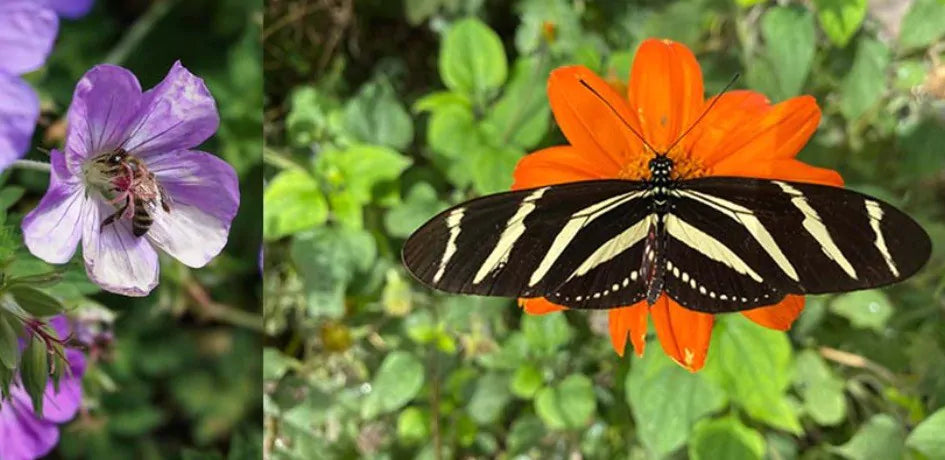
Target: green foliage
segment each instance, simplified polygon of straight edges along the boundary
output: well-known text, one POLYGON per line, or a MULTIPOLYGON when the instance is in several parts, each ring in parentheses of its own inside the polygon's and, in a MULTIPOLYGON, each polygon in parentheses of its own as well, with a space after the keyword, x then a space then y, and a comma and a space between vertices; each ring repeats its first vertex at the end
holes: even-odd
POLYGON ((266 234, 265 313, 267 330, 265 413, 272 458, 752 458, 793 459, 846 458, 937 458, 945 393, 945 322, 940 306, 945 298, 945 215, 940 206, 943 183, 941 72, 941 0, 916 0, 899 22, 863 0, 819 0, 812 2, 710 1, 636 2, 408 0, 404 2, 357 2, 356 27, 319 9, 315 26, 273 1, 274 22, 288 24, 270 34, 271 68, 267 113, 276 114, 267 133, 267 194, 279 191, 284 175, 304 177, 306 194, 285 194, 266 214, 293 230, 266 234), (649 36, 676 39, 691 47, 701 64, 708 95, 717 93, 735 72, 746 74, 735 86, 760 91, 776 103, 802 94, 813 94, 823 112, 818 131, 798 158, 812 165, 839 170, 848 184, 902 207, 929 229, 936 248, 928 267, 902 285, 857 293, 808 297, 805 310, 788 333, 763 328, 738 315, 718 316, 705 368, 692 374, 668 359, 650 330, 644 357, 617 357, 609 345, 606 313, 577 311, 531 316, 504 299, 441 295, 413 282, 400 266, 401 243, 431 216, 464 199, 509 188, 516 163, 527 153, 566 142, 553 120, 545 91, 549 71, 560 65, 584 64, 618 86, 626 84, 636 45, 649 36), (316 55, 298 40, 313 34, 345 44, 316 55))

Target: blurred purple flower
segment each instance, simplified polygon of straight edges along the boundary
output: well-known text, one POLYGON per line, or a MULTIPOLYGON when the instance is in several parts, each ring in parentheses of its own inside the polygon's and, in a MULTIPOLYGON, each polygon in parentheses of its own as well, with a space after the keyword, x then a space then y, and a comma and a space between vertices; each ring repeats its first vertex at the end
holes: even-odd
POLYGON ((202 267, 215 257, 226 244, 230 226, 239 204, 238 179, 231 165, 210 154, 192 149, 213 135, 220 123, 214 100, 202 80, 194 76, 178 62, 160 84, 144 93, 134 75, 124 68, 108 65, 95 66, 78 83, 69 112, 65 152, 51 151, 52 172, 48 191, 39 204, 23 221, 22 227, 26 245, 34 255, 52 264, 69 262, 81 239, 88 276, 105 290, 131 296, 145 296, 157 285, 159 269, 157 247, 192 268, 202 267))
POLYGON ((52 47, 58 30, 58 20, 55 13, 42 3, 34 0, 0 0, 0 170, 4 169, 25 153, 29 145, 39 114, 39 101, 35 92, 20 76, 38 69, 42 66, 52 47))
MULTIPOLYGON (((65 356, 71 369, 60 378, 58 392, 52 382, 48 382, 44 394, 43 413, 40 417, 34 412, 30 398, 17 377, 11 387, 9 400, 0 401, 0 460, 29 460, 44 456, 58 444, 59 434, 58 425, 73 419, 80 406, 82 397, 81 380, 86 368, 85 356, 78 350, 65 348, 65 356)), ((66 316, 60 315, 50 319, 49 323, 61 338, 67 338, 71 332, 66 316)))
POLYGON ((69 19, 77 19, 88 14, 92 7, 95 0, 43 0, 60 16, 69 19))

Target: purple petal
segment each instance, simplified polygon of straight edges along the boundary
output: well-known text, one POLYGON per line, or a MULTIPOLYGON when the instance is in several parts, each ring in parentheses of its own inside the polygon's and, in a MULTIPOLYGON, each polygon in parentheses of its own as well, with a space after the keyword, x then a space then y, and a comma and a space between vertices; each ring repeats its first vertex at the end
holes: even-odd
POLYGON ((95 0, 48 0, 49 6, 54 9, 59 16, 71 19, 77 19, 88 14, 95 0))
POLYGON ((66 263, 72 258, 82 234, 82 219, 91 207, 81 184, 66 168, 64 156, 61 152, 55 150, 50 153, 52 170, 49 187, 38 206, 25 217, 22 223, 25 244, 33 255, 47 262, 57 264, 66 263))
POLYGON ((70 366, 69 372, 60 378, 58 392, 52 382, 48 383, 44 393, 43 418, 47 421, 55 423, 65 423, 73 418, 81 405, 82 397, 82 378, 85 368, 85 356, 80 352, 73 349, 67 349, 65 353, 70 366))
POLYGON ((192 74, 177 61, 163 81, 152 89, 144 93, 139 122, 127 144, 127 150, 138 156, 145 157, 152 154, 192 148, 202 143, 216 132, 219 124, 219 117, 213 97, 202 80, 192 74))
POLYGON ((66 141, 66 156, 69 168, 76 175, 81 174, 81 164, 88 157, 113 150, 121 145, 125 141, 138 118, 138 113, 142 103, 141 87, 133 73, 121 67, 110 65, 98 65, 87 72, 79 82, 76 87, 68 114, 69 128, 66 141))
POLYGON ((120 219, 103 228, 101 224, 103 220, 115 212, 115 208, 102 200, 93 199, 91 209, 87 214, 83 227, 83 255, 85 259, 86 271, 91 280, 107 291, 130 296, 146 296, 158 283, 159 264, 157 254, 148 239, 135 237, 132 233, 129 219, 120 219))
POLYGON ((33 0, 2 0, 0 6, 0 70, 10 74, 21 75, 37 69, 42 66, 52 47, 58 31, 58 19, 55 13, 40 2, 33 0))
POLYGON ((10 387, 12 397, 0 407, 0 459, 7 460, 30 460, 44 456, 58 443, 58 428, 56 424, 37 418, 32 409, 32 404, 26 391, 18 383, 10 387))
POLYGON ((196 268, 204 266, 222 250, 227 241, 230 225, 239 207, 239 186, 236 173, 228 163, 208 153, 196 151, 178 151, 165 154, 155 155, 148 158, 148 166, 165 189, 171 201, 169 214, 158 209, 152 226, 147 235, 155 245, 188 266, 196 268))
POLYGON ((29 146, 39 114, 39 101, 34 91, 26 82, 17 77, 0 73, 0 172, 22 156, 29 146))

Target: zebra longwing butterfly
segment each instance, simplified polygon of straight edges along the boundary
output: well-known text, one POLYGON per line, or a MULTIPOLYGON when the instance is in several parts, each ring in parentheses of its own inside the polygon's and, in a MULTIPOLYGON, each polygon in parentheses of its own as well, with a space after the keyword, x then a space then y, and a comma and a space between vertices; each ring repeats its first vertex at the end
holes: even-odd
POLYGON ((489 195, 468 201, 438 214, 412 234, 405 243, 402 255, 405 266, 422 283, 442 291, 489 296, 544 297, 555 303, 575 309, 601 309, 629 305, 645 299, 652 305, 663 291, 685 308, 710 313, 735 312, 773 304, 790 294, 813 294, 874 288, 901 281, 918 271, 929 258, 932 243, 924 230, 907 215, 881 200, 843 188, 806 183, 738 177, 707 177, 680 181, 672 178, 673 161, 664 153, 658 153, 649 162, 650 179, 642 181, 592 180, 489 195))

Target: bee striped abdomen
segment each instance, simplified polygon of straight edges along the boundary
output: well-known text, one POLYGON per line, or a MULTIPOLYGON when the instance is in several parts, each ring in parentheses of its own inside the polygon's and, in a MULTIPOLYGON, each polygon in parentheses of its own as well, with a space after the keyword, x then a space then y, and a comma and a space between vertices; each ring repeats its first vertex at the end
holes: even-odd
POLYGON ((134 212, 132 220, 132 227, 133 233, 137 238, 147 233, 153 223, 153 219, 147 208, 147 201, 137 197, 134 200, 134 212))

